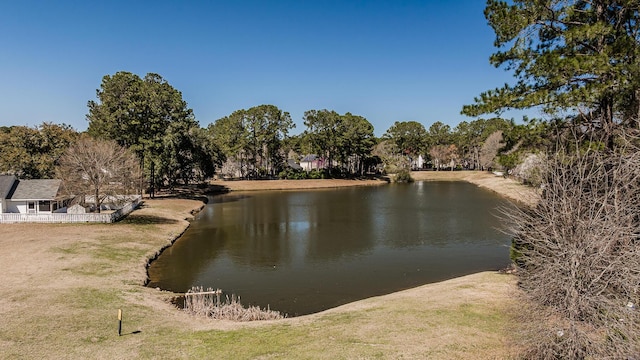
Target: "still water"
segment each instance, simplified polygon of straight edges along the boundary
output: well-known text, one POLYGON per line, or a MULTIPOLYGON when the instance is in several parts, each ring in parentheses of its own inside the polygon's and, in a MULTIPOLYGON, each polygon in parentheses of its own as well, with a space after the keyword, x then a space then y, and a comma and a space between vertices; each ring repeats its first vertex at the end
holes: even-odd
POLYGON ((506 204, 501 198, 490 192, 462 182, 419 182, 410 184, 304 191, 282 191, 233 193, 211 197, 209 203, 197 216, 186 233, 150 266, 150 286, 183 293, 193 286, 220 288, 226 293, 240 295, 244 305, 257 305, 277 310, 292 316, 313 313, 354 301, 484 270, 496 270, 509 264, 508 250, 509 238, 498 230, 497 207, 506 204))

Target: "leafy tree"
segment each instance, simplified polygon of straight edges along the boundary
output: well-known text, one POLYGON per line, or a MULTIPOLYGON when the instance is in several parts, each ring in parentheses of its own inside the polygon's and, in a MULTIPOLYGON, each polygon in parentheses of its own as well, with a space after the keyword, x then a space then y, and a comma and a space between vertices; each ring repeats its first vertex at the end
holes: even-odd
POLYGON ((242 176, 248 176, 250 171, 255 176, 260 173, 274 175, 280 171, 284 163, 283 145, 288 136, 288 131, 295 126, 288 112, 283 111, 273 105, 261 105, 245 110, 238 110, 227 116, 218 120, 209 127, 209 131, 228 160, 239 163, 242 176))
POLYGON ((190 126, 185 122, 171 124, 169 129, 163 138, 162 154, 160 158, 161 161, 155 167, 164 177, 171 188, 180 181, 185 184, 195 181, 203 181, 208 177, 214 176, 215 168, 222 165, 222 157, 219 149, 205 130, 195 126, 190 126))
POLYGON ((450 126, 443 123, 439 121, 437 121, 430 126, 428 132, 429 143, 431 146, 438 145, 445 145, 450 144, 452 135, 450 126))
POLYGON ((114 141, 98 140, 85 136, 69 147, 61 157, 56 172, 58 178, 62 180, 62 190, 65 194, 81 197, 89 195, 93 196, 97 212, 100 212, 100 206, 107 197, 111 196, 117 198, 134 193, 140 184, 141 172, 138 159, 132 152, 120 146, 114 141))
POLYGON ((0 134, 0 173, 12 174, 24 179, 51 178, 55 176, 55 166, 60 156, 66 149, 78 136, 77 132, 67 124, 58 125, 46 122, 35 128, 20 126, 4 127, 0 134))
POLYGON ((498 156, 498 163, 503 167, 505 176, 510 176, 510 171, 514 169, 520 162, 520 153, 516 152, 504 154, 498 156))
POLYGON ((406 121, 400 122, 396 121, 386 132, 383 136, 384 139, 389 139, 395 146, 395 151, 399 154, 408 155, 411 157, 415 157, 425 152, 426 147, 427 133, 423 125, 415 121, 406 121))
POLYGON ((208 178, 212 177, 215 173, 216 169, 221 167, 225 159, 224 155, 218 145, 209 134, 208 130, 198 127, 193 127, 189 133, 191 149, 191 159, 194 166, 193 173, 197 180, 201 182, 208 178))
POLYGON ((267 172, 273 176, 283 167, 284 159, 280 151, 281 149, 283 140, 288 136, 288 131, 295 127, 289 113, 281 110, 273 105, 260 105, 246 110, 246 123, 245 121, 246 132, 249 136, 248 141, 248 149, 252 157, 253 167, 263 172, 267 172))
POLYGON ((640 27, 638 5, 636 1, 593 0, 546 0, 542 1, 522 0, 505 1, 488 0, 485 15, 496 34, 495 45, 502 49, 491 56, 491 63, 496 66, 504 66, 515 73, 516 83, 485 92, 475 99, 475 104, 464 106, 462 112, 471 116, 511 109, 522 109, 538 106, 550 114, 567 113, 578 123, 610 134, 617 125, 637 128, 640 117, 640 41, 639 37, 640 27))
MULTIPOLYGON (((161 156, 172 153, 164 150, 164 146, 167 142, 164 136, 177 129, 184 131, 199 126, 194 118, 192 110, 187 107, 187 103, 182 98, 182 94, 174 88, 158 74, 150 73, 143 78, 128 72, 118 72, 112 76, 108 75, 103 77, 100 88, 96 92, 98 101, 88 101, 89 112, 87 118, 89 122, 88 133, 93 136, 98 138, 115 140, 122 146, 129 148, 138 156, 150 181, 152 197, 156 186, 162 183, 163 177, 172 177, 165 173, 156 174, 156 165, 165 162, 161 156)), ((169 168, 162 168, 165 172, 169 168)))
POLYGON ((326 110, 309 110, 304 113, 304 122, 307 127, 304 136, 310 150, 328 159, 330 164, 339 163, 352 173, 364 171, 364 162, 370 154, 375 143, 375 138, 372 125, 364 117, 348 113, 341 115, 334 111, 330 111, 326 110))
POLYGON ((338 125, 339 142, 339 160, 347 165, 351 173, 358 172, 362 174, 364 171, 364 165, 372 151, 376 141, 372 124, 368 120, 361 116, 346 113, 340 117, 340 121, 338 125))
POLYGON ((231 169, 240 171, 243 178, 246 174, 245 157, 247 156, 246 151, 248 144, 248 135, 244 126, 244 110, 237 110, 231 114, 216 121, 208 126, 209 135, 213 138, 214 143, 218 145, 224 157, 225 163, 223 167, 227 170, 223 172, 226 173, 231 169), (236 168, 235 164, 239 165, 236 168))
POLYGON ((520 280, 531 309, 526 312, 527 338, 531 340, 524 349, 526 358, 634 358, 640 353, 638 330, 638 256, 638 176, 637 147, 628 144, 625 138, 631 130, 638 130, 640 118, 640 10, 637 1, 591 0, 514 0, 510 1, 488 0, 485 15, 496 33, 496 46, 502 48, 491 57, 491 62, 514 72, 516 83, 482 93, 474 104, 463 107, 463 113, 472 116, 509 109, 538 107, 567 125, 568 129, 558 128, 560 149, 544 168, 543 190, 539 205, 533 209, 514 209, 511 217, 521 270, 520 280), (564 137, 568 132, 573 138, 564 137))
POLYGON ((322 110, 309 110, 304 113, 304 125, 308 128, 305 131, 305 139, 309 142, 311 150, 319 155, 327 158, 331 165, 338 156, 339 139, 338 126, 340 120, 340 116, 337 112, 324 109, 322 110))

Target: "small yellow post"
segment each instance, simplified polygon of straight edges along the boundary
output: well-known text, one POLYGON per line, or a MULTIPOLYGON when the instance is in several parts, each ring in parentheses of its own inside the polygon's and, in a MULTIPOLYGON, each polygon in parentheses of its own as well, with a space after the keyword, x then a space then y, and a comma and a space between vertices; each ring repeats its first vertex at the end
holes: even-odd
POLYGON ((122 310, 120 309, 118 309, 118 336, 121 336, 122 324, 122 310))

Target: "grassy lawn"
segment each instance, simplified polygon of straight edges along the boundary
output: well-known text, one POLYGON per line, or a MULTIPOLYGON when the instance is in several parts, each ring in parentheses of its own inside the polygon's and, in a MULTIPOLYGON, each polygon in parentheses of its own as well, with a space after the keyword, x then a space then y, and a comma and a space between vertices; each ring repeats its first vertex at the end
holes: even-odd
POLYGON ((2 358, 93 359, 155 359, 200 358, 266 359, 279 358, 316 359, 468 359, 500 359, 509 357, 508 330, 516 278, 495 273, 481 273, 357 302, 314 315, 268 322, 236 323, 195 318, 175 309, 168 301, 173 294, 144 287, 147 261, 186 229, 190 212, 202 206, 199 201, 179 199, 145 200, 144 206, 119 223, 104 225, 0 224, 0 353, 2 358), (123 336, 117 337, 117 309, 124 312, 123 336))

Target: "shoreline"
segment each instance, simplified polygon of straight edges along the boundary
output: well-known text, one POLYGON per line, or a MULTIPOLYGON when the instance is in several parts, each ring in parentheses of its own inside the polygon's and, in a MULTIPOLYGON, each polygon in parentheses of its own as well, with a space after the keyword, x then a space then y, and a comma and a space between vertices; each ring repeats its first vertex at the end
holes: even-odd
MULTIPOLYGON (((539 196, 534 188, 524 185, 513 179, 501 177, 485 171, 443 171, 412 171, 411 175, 415 181, 465 181, 494 192, 510 200, 529 206, 533 206, 537 203, 539 196)), ((214 192, 243 191, 274 191, 324 189, 357 186, 376 186, 389 184, 390 180, 386 177, 377 179, 360 179, 352 180, 348 179, 288 180, 234 180, 228 181, 218 180, 209 182, 214 192)))
MULTIPOLYGON (((539 196, 535 189, 525 185, 513 179, 500 176, 484 171, 412 171, 411 175, 415 181, 464 181, 493 192, 509 200, 523 205, 532 207, 537 203, 539 196)), ((360 186, 377 186, 391 184, 391 180, 379 178, 375 179, 315 179, 293 180, 235 180, 227 181, 221 180, 211 181, 209 185, 215 189, 210 195, 230 192, 257 191, 287 191, 327 189, 360 186)), ((147 259, 145 266, 146 277, 142 286, 146 287, 150 281, 148 269, 151 265, 163 252, 171 247, 189 229, 191 219, 188 219, 188 224, 182 231, 147 259)), ((330 311, 334 308, 315 313, 291 318, 282 319, 287 320, 311 317, 330 311)), ((207 204, 201 201, 201 205, 191 210, 190 214, 194 216, 204 208, 207 204)), ((425 284, 418 287, 441 283, 459 278, 457 277, 444 281, 425 284)), ((179 296, 180 294, 168 290, 160 289, 161 291, 179 296)), ((345 304, 338 307, 348 309, 350 305, 357 302, 345 304)), ((382 296, 388 296, 397 293, 395 292, 382 296)), ((399 292, 412 290, 408 289, 399 292)))

